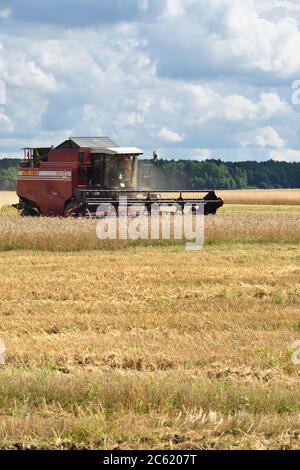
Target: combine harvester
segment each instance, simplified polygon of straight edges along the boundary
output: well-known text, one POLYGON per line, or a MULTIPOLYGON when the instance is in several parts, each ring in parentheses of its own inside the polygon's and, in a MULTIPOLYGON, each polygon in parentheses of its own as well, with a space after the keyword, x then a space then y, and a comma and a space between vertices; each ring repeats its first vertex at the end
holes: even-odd
POLYGON ((196 210, 202 206, 205 214, 214 214, 223 204, 223 200, 217 197, 214 191, 160 191, 149 189, 155 166, 155 159, 151 165, 143 164, 138 167, 138 157, 143 155, 143 151, 137 148, 123 148, 118 146, 108 138, 70 138, 55 148, 24 148, 24 158, 20 166, 17 183, 17 194, 20 202, 14 206, 20 211, 22 216, 31 216, 96 217, 98 207, 109 203, 118 211, 121 202, 126 197, 128 206, 145 206, 150 214, 153 204, 170 205, 177 204, 183 209, 188 204, 196 210), (147 190, 138 188, 138 180, 143 182, 139 186, 146 184, 147 190))

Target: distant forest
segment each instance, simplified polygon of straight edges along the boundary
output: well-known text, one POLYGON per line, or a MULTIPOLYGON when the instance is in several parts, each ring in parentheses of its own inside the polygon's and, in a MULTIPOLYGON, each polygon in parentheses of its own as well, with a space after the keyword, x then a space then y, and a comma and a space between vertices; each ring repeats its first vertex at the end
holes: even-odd
POLYGON ((3 158, 5 159, 0 159, 0 190, 5 191, 15 190, 16 182, 18 167, 20 161, 19 159, 15 159, 3 158))
POLYGON ((300 188, 300 163, 277 162, 272 160, 265 162, 257 162, 253 161, 241 162, 223 162, 220 160, 208 160, 199 162, 191 160, 181 160, 177 161, 162 160, 158 162, 154 186, 160 189, 233 189, 258 188, 264 189, 285 188, 300 188))
MULTIPOLYGON (((207 160, 202 162, 190 160, 160 160, 157 165, 153 185, 153 189, 232 189, 255 188, 269 189, 278 188, 300 188, 300 162, 296 163, 280 162, 271 160, 266 162, 256 162, 252 161, 242 162, 223 162, 220 160, 207 160)), ((16 181, 19 159, 2 159, 0 162, 0 190, 14 190, 16 181)))

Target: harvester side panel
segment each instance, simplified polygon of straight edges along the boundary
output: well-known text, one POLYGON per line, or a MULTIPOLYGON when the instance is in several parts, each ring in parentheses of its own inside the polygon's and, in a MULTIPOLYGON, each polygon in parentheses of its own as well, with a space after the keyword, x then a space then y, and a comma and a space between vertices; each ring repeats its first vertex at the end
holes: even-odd
POLYGON ((48 163, 56 163, 56 165, 63 162, 72 163, 79 162, 81 155, 82 157, 82 163, 90 165, 91 163, 91 149, 68 149, 62 148, 60 149, 53 149, 49 151, 48 158, 48 163))
POLYGON ((49 169, 35 168, 23 169, 19 171, 17 186, 17 193, 21 201, 22 200, 29 201, 35 205, 38 208, 41 215, 64 215, 64 208, 66 203, 72 196, 73 187, 72 182, 72 168, 65 165, 60 169, 49 169))

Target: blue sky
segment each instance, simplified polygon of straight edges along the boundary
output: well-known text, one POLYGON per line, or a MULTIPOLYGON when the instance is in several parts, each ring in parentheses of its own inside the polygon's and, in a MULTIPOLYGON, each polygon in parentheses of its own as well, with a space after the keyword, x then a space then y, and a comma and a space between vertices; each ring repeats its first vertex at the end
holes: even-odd
POLYGON ((143 147, 148 157, 157 148, 162 157, 219 158, 229 160, 268 159, 300 161, 299 105, 292 103, 292 83, 300 78, 300 2, 295 0, 32 0, 0 0, 0 79, 6 86, 6 103, 0 105, 0 157, 20 155, 19 149, 24 146, 57 144, 71 135, 107 135, 122 145, 143 147))

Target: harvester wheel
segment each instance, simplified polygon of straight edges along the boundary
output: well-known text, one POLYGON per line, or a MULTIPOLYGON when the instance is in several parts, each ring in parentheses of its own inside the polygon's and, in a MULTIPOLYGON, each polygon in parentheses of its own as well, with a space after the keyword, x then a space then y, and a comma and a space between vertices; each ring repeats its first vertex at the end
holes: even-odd
POLYGON ((21 211, 21 216, 24 217, 39 217, 40 213, 39 215, 38 211, 32 208, 26 208, 21 211))
POLYGON ((65 217, 81 217, 83 208, 82 209, 82 204, 75 201, 76 200, 71 200, 66 206, 65 209, 65 217))

